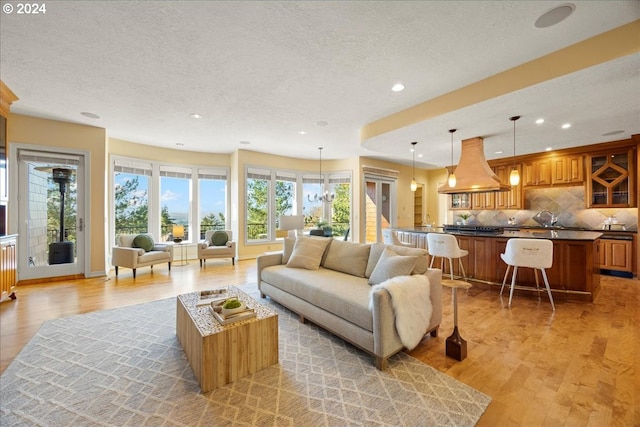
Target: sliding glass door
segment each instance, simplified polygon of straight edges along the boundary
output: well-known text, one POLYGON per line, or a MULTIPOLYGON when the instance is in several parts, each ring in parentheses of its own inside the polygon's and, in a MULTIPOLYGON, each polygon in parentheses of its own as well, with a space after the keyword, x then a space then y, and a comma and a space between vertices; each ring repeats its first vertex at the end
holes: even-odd
POLYGON ((19 256, 19 274, 20 280, 83 274, 85 270, 84 219, 84 156, 74 154, 19 150, 18 155, 18 183, 20 198, 18 206, 19 256))

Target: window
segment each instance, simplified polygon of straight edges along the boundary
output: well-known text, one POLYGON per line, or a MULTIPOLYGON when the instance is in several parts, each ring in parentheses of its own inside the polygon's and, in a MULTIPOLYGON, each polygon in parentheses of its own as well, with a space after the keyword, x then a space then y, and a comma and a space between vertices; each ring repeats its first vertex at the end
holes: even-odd
POLYGON ((257 243, 274 240, 286 234, 278 231, 278 222, 281 215, 303 214, 305 218, 305 230, 313 229, 322 220, 332 227, 334 236, 344 236, 350 228, 351 206, 351 172, 338 172, 324 175, 322 181, 317 174, 248 167, 246 183, 247 205, 246 216, 247 242, 257 243), (321 197, 323 188, 336 195, 332 203, 322 202, 321 197))
POLYGON ((246 237, 247 241, 266 241, 269 237, 269 227, 268 227, 271 172, 268 170, 252 168, 248 168, 246 184, 247 188, 246 207, 246 237))
POLYGON ((204 239, 205 232, 208 230, 223 230, 227 228, 226 216, 227 198, 227 176, 225 171, 204 169, 199 169, 198 174, 199 213, 200 235, 200 239, 204 239))
POLYGON ((115 185, 114 194, 115 202, 114 207, 115 215, 115 233, 116 237, 122 234, 134 234, 143 233, 148 231, 149 193, 150 179, 152 172, 151 164, 139 162, 122 160, 115 160, 114 171, 114 181, 115 185))
POLYGON ((162 165, 160 168, 160 194, 161 210, 160 214, 161 222, 161 240, 165 241, 173 239, 172 225, 184 225, 184 235, 183 240, 190 241, 191 237, 189 232, 191 223, 191 169, 180 167, 162 165))
POLYGON ((173 236, 173 224, 184 226, 184 240, 195 242, 203 238, 206 230, 213 229, 228 229, 227 219, 229 206, 228 179, 228 168, 205 168, 194 166, 160 164, 156 162, 112 156, 114 189, 113 198, 113 208, 115 221, 112 244, 115 244, 117 236, 121 234, 134 234, 149 232, 161 241, 171 240, 173 236))

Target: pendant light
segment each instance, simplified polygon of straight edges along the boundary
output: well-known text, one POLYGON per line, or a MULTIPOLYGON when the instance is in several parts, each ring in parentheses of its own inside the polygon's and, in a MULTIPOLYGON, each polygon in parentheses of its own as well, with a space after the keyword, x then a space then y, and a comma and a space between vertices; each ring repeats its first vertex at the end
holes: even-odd
POLYGON ((509 182, 511 186, 516 186, 519 184, 520 180, 519 172, 516 165, 515 156, 516 132, 515 128, 516 126, 516 121, 522 116, 512 116, 509 120, 513 121, 513 168, 510 174, 509 182))
POLYGON ((320 194, 314 194, 313 198, 308 194, 308 200, 313 203, 319 201, 321 202, 332 203, 335 197, 335 193, 330 193, 324 189, 324 180, 322 174, 322 153, 323 147, 318 147, 319 153, 319 165, 320 187, 320 194))
POLYGON ((415 147, 417 143, 417 142, 413 141, 415 142, 411 142, 412 147, 413 146, 411 150, 413 154, 412 166, 413 170, 413 179, 412 179, 410 187, 412 192, 415 192, 417 189, 417 183, 415 179, 415 147))
MULTIPOLYGON (((456 179, 455 175, 452 170, 449 174, 448 181, 448 186, 452 188, 456 186, 456 179)), ((453 167, 453 134, 458 130, 456 129, 450 129, 449 131, 451 135, 451 167, 453 167)))

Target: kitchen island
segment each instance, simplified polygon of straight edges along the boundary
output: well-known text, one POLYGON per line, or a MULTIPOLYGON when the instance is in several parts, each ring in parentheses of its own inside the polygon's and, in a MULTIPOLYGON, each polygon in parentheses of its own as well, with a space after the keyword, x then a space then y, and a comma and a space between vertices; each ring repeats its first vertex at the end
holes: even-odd
MULTIPOLYGON (((531 238, 548 239, 553 242, 553 266, 546 270, 553 296, 564 294, 565 298, 592 302, 599 291, 600 280, 599 249, 601 233, 591 231, 531 229, 523 230, 487 230, 481 231, 446 228, 436 230, 418 229, 396 229, 401 240, 414 243, 419 247, 426 248, 426 235, 431 231, 456 235, 461 248, 469 251, 469 255, 462 258, 463 266, 469 280, 494 286, 501 286, 507 266, 499 256, 504 253, 507 241, 511 238, 531 238)), ((532 269, 519 268, 516 290, 536 291, 535 277, 532 269)), ((459 275, 457 264, 454 264, 454 274, 459 275)), ((444 275, 449 271, 446 262, 444 275)))

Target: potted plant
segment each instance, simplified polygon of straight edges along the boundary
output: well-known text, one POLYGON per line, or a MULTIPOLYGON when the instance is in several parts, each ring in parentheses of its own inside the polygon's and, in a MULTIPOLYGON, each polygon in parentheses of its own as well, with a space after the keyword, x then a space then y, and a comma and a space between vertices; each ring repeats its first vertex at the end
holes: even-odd
POLYGON ((458 216, 460 219, 461 226, 462 225, 466 225, 468 221, 468 219, 472 216, 471 214, 467 212, 468 213, 462 213, 458 214, 458 216))
POLYGON ((324 231, 324 235, 328 237, 332 237, 332 228, 329 224, 329 223, 323 220, 319 220, 316 225, 317 229, 320 229, 324 231))

